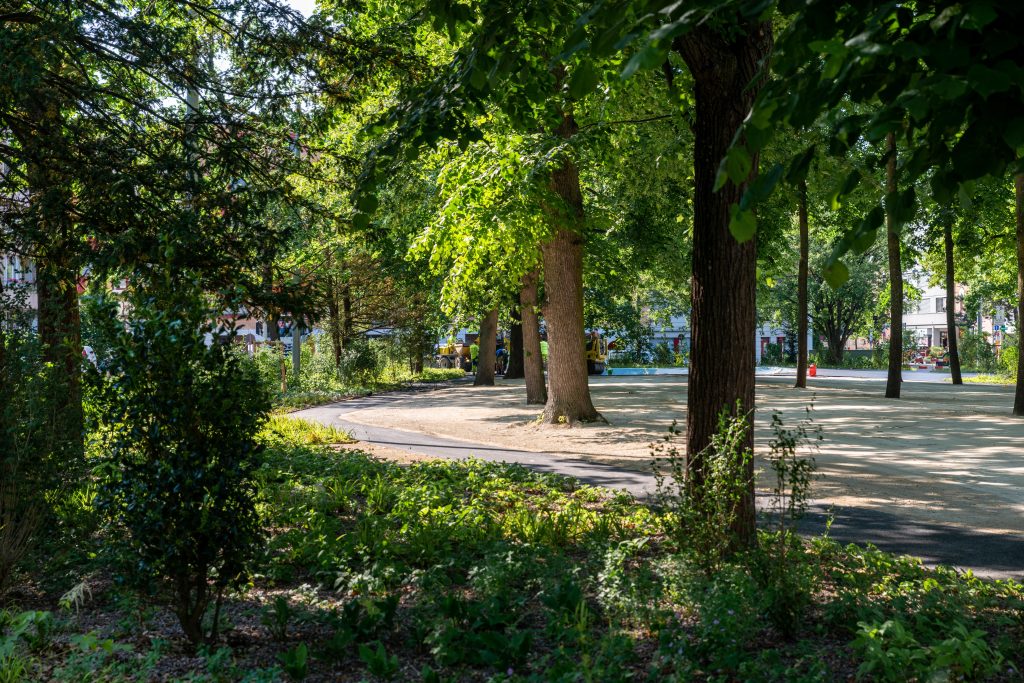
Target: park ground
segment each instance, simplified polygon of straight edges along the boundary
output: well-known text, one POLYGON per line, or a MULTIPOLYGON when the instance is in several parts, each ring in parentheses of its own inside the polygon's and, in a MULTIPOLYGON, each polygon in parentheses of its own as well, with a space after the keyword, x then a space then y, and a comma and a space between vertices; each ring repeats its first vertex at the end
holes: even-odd
MULTIPOLYGON (((770 440, 772 415, 777 411, 789 428, 810 416, 823 435, 818 448, 805 451, 816 459, 818 478, 814 483, 812 512, 832 520, 836 536, 922 557, 929 563, 949 563, 995 577, 1020 577, 1024 570, 1024 421, 1011 416, 1012 387, 982 385, 951 386, 932 381, 936 377, 911 375, 903 386, 901 399, 884 399, 884 385, 869 373, 854 373, 850 376, 813 378, 807 391, 793 390, 791 376, 758 376, 756 431, 759 458, 763 458, 770 440)), ((538 408, 524 405, 522 381, 499 379, 495 387, 457 386, 318 408, 296 415, 347 428, 364 441, 360 446, 390 459, 474 456, 533 464, 572 463, 572 468, 555 470, 584 477, 622 471, 623 479, 606 482, 642 494, 654 490, 651 477, 630 478, 628 473, 650 473, 653 443, 662 443, 672 422, 685 423, 687 393, 686 375, 591 378, 593 402, 608 422, 569 427, 538 424, 538 408)), ((772 486, 763 466, 759 489, 764 494, 772 486)), ((685 449, 682 436, 674 439, 675 448, 685 449)))

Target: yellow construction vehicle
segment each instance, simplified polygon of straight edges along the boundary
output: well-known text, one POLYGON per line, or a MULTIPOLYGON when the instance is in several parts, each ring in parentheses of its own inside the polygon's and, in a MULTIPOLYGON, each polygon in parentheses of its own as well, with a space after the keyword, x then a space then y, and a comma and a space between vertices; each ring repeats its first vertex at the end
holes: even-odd
POLYGON ((589 375, 602 375, 605 371, 605 364, 608 354, 608 341, 597 330, 593 330, 586 336, 586 350, 587 370, 589 375))

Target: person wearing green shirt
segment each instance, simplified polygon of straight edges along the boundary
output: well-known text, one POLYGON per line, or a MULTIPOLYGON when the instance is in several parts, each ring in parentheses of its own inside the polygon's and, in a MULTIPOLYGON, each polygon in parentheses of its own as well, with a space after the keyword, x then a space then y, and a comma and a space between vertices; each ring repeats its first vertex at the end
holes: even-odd
POLYGON ((545 339, 540 342, 541 353, 542 357, 542 361, 545 366, 547 365, 548 357, 548 343, 545 339))
POLYGON ((472 368, 472 372, 475 374, 477 370, 478 365, 479 347, 475 340, 470 346, 470 355, 472 368))

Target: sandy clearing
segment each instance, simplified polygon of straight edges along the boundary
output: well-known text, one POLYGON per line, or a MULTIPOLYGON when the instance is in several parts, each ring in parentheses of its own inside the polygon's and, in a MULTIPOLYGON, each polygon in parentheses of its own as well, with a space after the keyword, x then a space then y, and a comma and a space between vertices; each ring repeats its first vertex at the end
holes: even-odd
MULTIPOLYGON (((883 382, 817 379, 806 393, 790 389, 791 379, 758 377, 757 440, 761 456, 771 436, 771 412, 778 410, 789 427, 796 426, 813 399, 813 421, 823 429, 824 440, 816 457, 822 478, 816 483, 814 497, 842 506, 895 511, 910 519, 969 527, 978 531, 1024 534, 1024 421, 1011 417, 1012 388, 980 385, 963 386, 905 383, 901 400, 883 398, 883 382)), ((537 424, 538 408, 524 405, 522 381, 499 381, 496 387, 460 386, 408 396, 378 407, 355 410, 344 417, 351 422, 408 430, 465 441, 568 456, 638 470, 650 469, 652 443, 662 440, 673 420, 685 422, 686 378, 678 376, 592 377, 591 386, 594 403, 611 424, 570 427, 537 424)), ((762 476, 762 489, 771 483, 762 476)))

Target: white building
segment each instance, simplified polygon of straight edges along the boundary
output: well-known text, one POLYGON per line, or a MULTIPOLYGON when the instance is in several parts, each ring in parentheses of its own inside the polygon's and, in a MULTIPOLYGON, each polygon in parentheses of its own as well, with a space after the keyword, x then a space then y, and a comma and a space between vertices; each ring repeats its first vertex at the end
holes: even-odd
MULTIPOLYGON (((776 344, 781 348, 784 355, 787 353, 786 342, 787 330, 768 323, 764 323, 755 330, 755 355, 756 363, 760 364, 769 344, 776 344)), ((807 344, 809 354, 814 348, 814 336, 811 328, 810 321, 808 321, 807 344)))
POLYGON ((964 286, 956 285, 956 301, 948 302, 945 287, 929 287, 924 276, 920 274, 915 283, 922 291, 921 300, 906 309, 903 319, 905 332, 914 336, 918 347, 923 348, 935 346, 946 348, 948 344, 947 307, 953 305, 955 314, 963 314, 964 286))

